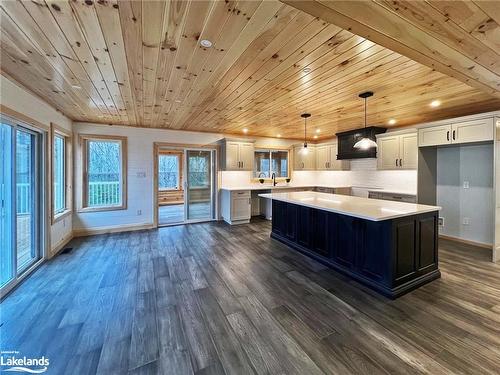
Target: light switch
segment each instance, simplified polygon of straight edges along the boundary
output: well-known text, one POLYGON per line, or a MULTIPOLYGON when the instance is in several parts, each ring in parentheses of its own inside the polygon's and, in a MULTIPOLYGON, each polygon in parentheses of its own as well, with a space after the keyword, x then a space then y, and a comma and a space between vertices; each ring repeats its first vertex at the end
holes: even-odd
POLYGON ((466 217, 464 217, 463 220, 463 225, 470 225, 470 218, 466 217))
POLYGON ((137 172, 136 174, 137 178, 144 178, 146 177, 146 173, 144 172, 137 172))
POLYGON ((463 184, 463 188, 465 189, 469 189, 469 181, 464 181, 463 184))

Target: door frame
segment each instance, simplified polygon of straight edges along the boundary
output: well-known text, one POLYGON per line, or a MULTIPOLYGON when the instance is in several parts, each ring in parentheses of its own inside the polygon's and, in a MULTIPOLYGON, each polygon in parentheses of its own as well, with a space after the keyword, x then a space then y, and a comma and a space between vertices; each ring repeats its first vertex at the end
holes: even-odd
MULTIPOLYGON (((153 180, 152 184, 153 194, 153 200, 152 204, 153 212, 153 227, 158 229, 158 196, 157 192, 158 180, 158 157, 160 149, 170 149, 183 151, 185 156, 185 149, 201 149, 205 150, 210 149, 215 151, 214 162, 214 180, 213 193, 215 201, 214 206, 214 218, 210 220, 192 221, 188 222, 185 220, 184 222, 173 224, 171 225, 181 225, 190 223, 212 221, 220 220, 219 209, 219 193, 220 180, 219 165, 220 145, 216 144, 203 145, 197 144, 171 143, 165 142, 153 142, 153 180)), ((184 159, 184 164, 183 169, 186 168, 184 159)), ((184 192, 185 200, 186 198, 186 192, 184 192)), ((161 225, 165 227, 169 225, 161 225)))
MULTIPOLYGON (((45 214, 47 210, 50 197, 50 193, 48 176, 50 167, 48 163, 48 145, 49 127, 28 118, 25 120, 21 115, 21 119, 14 117, 17 112, 8 109, 2 105, 0 113, 0 121, 5 124, 12 126, 12 139, 14 152, 12 156, 12 161, 14 168, 12 168, 12 185, 15 186, 16 182, 15 174, 16 152, 16 132, 19 127, 27 130, 36 136, 35 147, 36 147, 35 154, 36 174, 35 179, 38 186, 35 199, 36 213, 38 220, 36 239, 38 247, 38 253, 39 259, 24 269, 18 275, 17 264, 17 251, 14 251, 14 255, 12 261, 12 265, 14 273, 12 280, 5 284, 0 290, 0 301, 7 295, 46 260, 49 248, 50 238, 49 216, 45 214)), ((16 222, 12 226, 13 245, 17 242, 16 193, 13 193, 12 208, 16 222)))

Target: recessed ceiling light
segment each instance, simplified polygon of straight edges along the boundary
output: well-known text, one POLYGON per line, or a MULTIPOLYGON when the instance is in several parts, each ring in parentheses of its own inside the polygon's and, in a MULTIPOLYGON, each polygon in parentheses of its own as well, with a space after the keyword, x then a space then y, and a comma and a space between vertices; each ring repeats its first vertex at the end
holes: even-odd
POLYGON ((248 133, 248 129, 247 128, 243 128, 243 133, 246 133, 244 134, 248 133))
POLYGON ((389 125, 393 125, 397 123, 398 122, 394 119, 390 119, 388 122, 389 125))
POLYGON ((441 105, 441 101, 439 100, 433 100, 430 104, 431 107, 437 107, 441 105))
POLYGON ((77 89, 81 89, 81 86, 77 85, 72 85, 72 88, 77 89))
POLYGON ((316 129, 316 133, 320 133, 320 129, 316 129))
POLYGON ((208 48, 212 47, 213 43, 209 40, 204 39, 200 41, 200 45, 206 48, 208 48))
POLYGON ((280 138, 281 136, 281 134, 277 134, 277 137, 280 138))
POLYGON ((318 135, 314 135, 314 137, 312 138, 317 139, 318 137, 318 135))
POLYGON ((303 69, 304 74, 305 73, 307 73, 311 72, 311 68, 307 67, 303 69))

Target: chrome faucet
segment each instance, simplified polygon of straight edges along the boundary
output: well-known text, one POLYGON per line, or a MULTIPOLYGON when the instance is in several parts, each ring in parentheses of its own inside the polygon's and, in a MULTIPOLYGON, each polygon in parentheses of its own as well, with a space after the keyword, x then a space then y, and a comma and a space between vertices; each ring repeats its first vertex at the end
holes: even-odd
POLYGON ((273 186, 276 186, 277 185, 276 178, 276 174, 273 172, 271 177, 273 181, 273 186))

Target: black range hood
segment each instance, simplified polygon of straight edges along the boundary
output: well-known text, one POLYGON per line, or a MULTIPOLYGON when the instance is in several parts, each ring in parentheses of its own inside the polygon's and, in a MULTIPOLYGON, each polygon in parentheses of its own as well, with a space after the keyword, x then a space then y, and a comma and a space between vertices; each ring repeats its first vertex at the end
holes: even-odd
POLYGON ((377 148, 359 149, 353 147, 355 143, 363 138, 369 138, 374 141, 376 141, 376 134, 386 133, 386 128, 372 126, 344 132, 336 133, 338 140, 338 149, 337 160, 355 159, 362 158, 376 158, 377 148))

